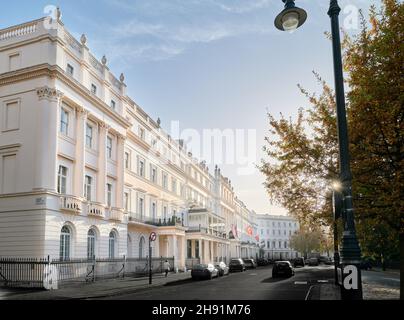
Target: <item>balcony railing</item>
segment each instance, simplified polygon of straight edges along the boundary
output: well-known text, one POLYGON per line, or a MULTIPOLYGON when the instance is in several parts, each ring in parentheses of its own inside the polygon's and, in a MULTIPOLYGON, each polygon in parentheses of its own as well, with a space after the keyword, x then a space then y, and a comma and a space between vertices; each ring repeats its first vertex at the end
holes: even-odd
POLYGON ((221 238, 226 239, 227 237, 226 233, 209 228, 198 226, 192 226, 188 228, 187 232, 190 233, 195 233, 199 232, 211 235, 217 237, 221 238))
POLYGON ((77 214, 81 212, 82 212, 82 202, 79 198, 72 196, 62 196, 60 199, 60 209, 64 211, 66 211, 77 214))
POLYGON ((122 210, 117 208, 109 208, 111 209, 107 209, 108 213, 108 218, 109 220, 122 222, 123 220, 124 214, 122 210))
POLYGON ((102 218, 105 216, 105 207, 102 205, 98 203, 93 202, 89 202, 87 208, 87 212, 88 216, 90 216, 102 218))
POLYGON ((170 218, 166 219, 148 217, 142 214, 130 212, 129 214, 128 212, 129 218, 129 222, 138 222, 142 223, 159 227, 164 226, 183 226, 183 222, 181 218, 175 217, 170 218))

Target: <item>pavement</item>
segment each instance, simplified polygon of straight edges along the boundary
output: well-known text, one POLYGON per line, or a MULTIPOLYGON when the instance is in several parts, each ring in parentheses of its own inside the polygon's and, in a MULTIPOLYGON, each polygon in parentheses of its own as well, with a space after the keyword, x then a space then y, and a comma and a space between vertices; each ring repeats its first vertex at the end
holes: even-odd
POLYGON ((362 271, 362 276, 363 298, 366 300, 400 300, 400 274, 399 270, 391 270, 383 271, 377 269, 370 271, 362 271))
POLYGON ((169 274, 167 278, 162 274, 153 275, 153 280, 150 286, 148 277, 136 278, 129 277, 117 279, 100 280, 93 283, 77 283, 55 290, 45 291, 47 290, 23 290, 25 289, 0 288, 0 300, 74 300, 93 299, 110 298, 115 296, 137 292, 163 286, 167 284, 185 280, 185 279, 191 279, 190 272, 174 273, 169 274))

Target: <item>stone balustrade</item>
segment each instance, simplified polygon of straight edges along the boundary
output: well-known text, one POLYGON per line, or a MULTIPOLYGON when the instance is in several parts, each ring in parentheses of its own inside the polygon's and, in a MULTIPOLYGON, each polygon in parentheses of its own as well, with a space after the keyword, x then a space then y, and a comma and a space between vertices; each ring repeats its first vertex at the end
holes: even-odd
POLYGON ((17 26, 0 31, 0 41, 8 40, 17 37, 23 36, 29 34, 35 33, 37 29, 37 22, 33 22, 29 23, 17 26))
POLYGON ((90 216, 101 218, 104 218, 105 216, 105 207, 102 205, 98 203, 93 202, 89 202, 87 206, 87 215, 90 216))
POLYGON ((82 202, 79 198, 72 196, 62 196, 60 199, 60 208, 61 210, 70 212, 78 214, 78 213, 82 212, 82 202))

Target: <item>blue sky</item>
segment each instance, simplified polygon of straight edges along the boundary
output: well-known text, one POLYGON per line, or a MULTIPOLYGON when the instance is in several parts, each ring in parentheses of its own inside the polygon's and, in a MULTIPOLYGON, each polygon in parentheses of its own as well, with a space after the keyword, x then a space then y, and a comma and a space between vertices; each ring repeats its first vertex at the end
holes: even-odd
MULTIPOLYGON (((78 38, 84 32, 87 36, 89 49, 99 58, 106 54, 110 69, 117 75, 124 71, 128 88, 128 94, 154 118, 160 117, 164 128, 168 131, 172 120, 179 120, 181 128, 210 129, 256 129, 259 149, 264 143, 267 125, 266 110, 274 114, 281 112, 288 116, 294 116, 298 108, 308 106, 306 99, 300 94, 296 84, 301 84, 310 91, 318 92, 319 88, 312 74, 313 69, 333 85, 331 42, 323 35, 331 26, 327 13, 329 0, 297 0, 296 4, 306 10, 309 16, 305 25, 292 34, 280 32, 273 25, 274 18, 284 8, 281 0, 130 0, 47 1, 15 0, 7 2, 7 7, 0 10, 0 29, 44 16, 44 8, 48 5, 61 6, 64 25, 78 38)), ((260 213, 285 214, 285 210, 269 202, 262 185, 264 178, 259 172, 246 176, 237 175, 237 165, 222 165, 223 172, 231 179, 237 193, 248 206, 260 213)), ((339 1, 343 11, 341 15, 341 27, 345 22, 352 26, 353 9, 361 8, 366 14, 371 3, 381 6, 379 0, 346 0, 339 1)), ((358 29, 350 28, 348 32, 354 34, 358 29)), ((257 149, 257 161, 263 153, 257 149)))

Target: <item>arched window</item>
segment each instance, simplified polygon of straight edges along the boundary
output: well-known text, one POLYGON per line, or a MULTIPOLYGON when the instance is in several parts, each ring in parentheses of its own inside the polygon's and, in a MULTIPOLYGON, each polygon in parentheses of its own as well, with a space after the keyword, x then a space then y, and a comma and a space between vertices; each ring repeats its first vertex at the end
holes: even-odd
POLYGON ((114 257, 115 259, 115 254, 116 240, 116 236, 115 232, 111 231, 109 235, 109 258, 113 259, 114 257))
POLYGON ((145 242, 145 238, 143 236, 140 238, 139 245, 139 258, 143 258, 144 256, 145 242))
POLYGON ((60 260, 69 260, 70 258, 71 235, 71 231, 70 230, 67 226, 63 226, 62 230, 61 228, 60 243, 60 260))
POLYGON ((93 259, 95 256, 95 252, 96 234, 93 228, 88 231, 87 240, 87 255, 88 259, 93 259))

